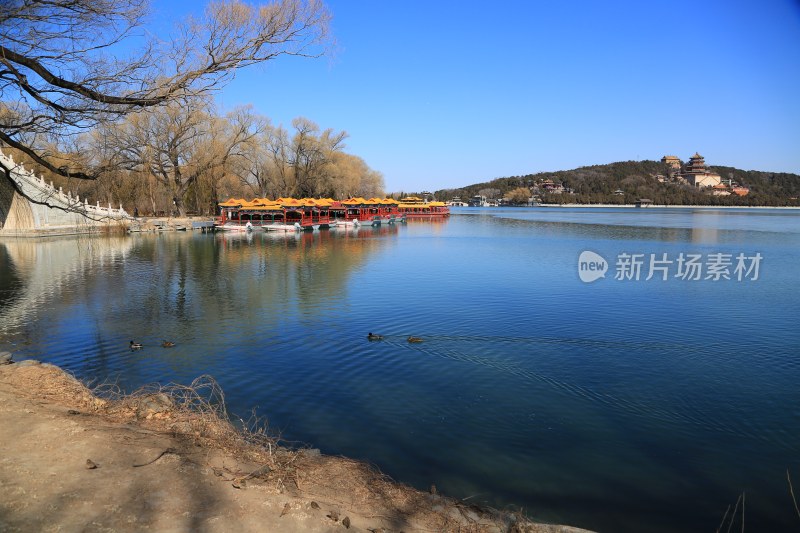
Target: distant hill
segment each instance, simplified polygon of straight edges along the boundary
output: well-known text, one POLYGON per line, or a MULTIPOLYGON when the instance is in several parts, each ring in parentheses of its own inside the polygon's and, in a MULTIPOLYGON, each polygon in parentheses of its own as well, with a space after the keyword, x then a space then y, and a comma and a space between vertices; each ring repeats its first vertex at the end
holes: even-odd
POLYGON ((582 167, 572 170, 539 173, 520 176, 504 177, 455 189, 445 189, 434 192, 436 199, 447 201, 457 196, 466 202, 469 197, 480 195, 498 199, 503 198, 512 191, 523 187, 529 189, 542 203, 619 204, 631 204, 642 198, 651 199, 654 204, 689 205, 800 206, 800 175, 795 174, 754 171, 747 171, 725 166, 709 166, 709 170, 720 175, 723 181, 731 180, 736 184, 751 189, 746 196, 731 195, 727 196, 712 195, 710 190, 698 189, 679 181, 669 179, 670 169, 664 162, 646 161, 630 161, 582 167))

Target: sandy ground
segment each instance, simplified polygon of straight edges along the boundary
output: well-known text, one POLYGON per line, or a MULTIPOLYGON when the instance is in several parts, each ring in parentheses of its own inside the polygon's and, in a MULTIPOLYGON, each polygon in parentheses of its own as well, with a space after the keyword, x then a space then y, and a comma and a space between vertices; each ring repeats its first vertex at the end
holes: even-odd
POLYGON ((365 464, 343 458, 323 456, 315 452, 265 448, 247 454, 211 430, 207 420, 199 422, 171 409, 170 402, 153 395, 132 403, 103 401, 73 378, 54 366, 28 361, 0 366, 0 531, 27 531, 292 532, 445 532, 530 532, 575 533, 583 530, 561 526, 533 524, 517 516, 473 507, 461 502, 394 483, 365 464))

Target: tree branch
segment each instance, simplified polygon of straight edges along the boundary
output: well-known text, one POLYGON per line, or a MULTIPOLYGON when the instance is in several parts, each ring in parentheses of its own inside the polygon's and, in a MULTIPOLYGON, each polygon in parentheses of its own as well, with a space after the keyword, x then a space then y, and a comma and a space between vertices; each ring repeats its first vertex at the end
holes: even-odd
POLYGON ((0 130, 0 140, 12 147, 21 151, 33 159, 37 163, 57 174, 67 177, 88 180, 94 180, 98 177, 93 174, 89 174, 77 171, 71 171, 67 166, 57 167, 55 166, 42 157, 34 150, 24 144, 17 142, 0 130))

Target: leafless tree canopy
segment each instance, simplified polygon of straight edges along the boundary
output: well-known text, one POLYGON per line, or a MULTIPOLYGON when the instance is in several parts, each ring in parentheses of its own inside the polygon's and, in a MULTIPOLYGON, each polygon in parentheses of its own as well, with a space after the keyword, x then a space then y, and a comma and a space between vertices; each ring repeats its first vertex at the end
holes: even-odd
POLYGON ((142 109, 168 105, 174 102, 208 93, 229 79, 237 68, 270 60, 282 55, 318 56, 324 53, 328 44, 329 13, 320 0, 277 0, 270 4, 255 6, 236 0, 209 3, 201 20, 190 19, 178 25, 175 33, 167 39, 159 39, 144 31, 148 7, 146 0, 0 0, 0 141, 24 152, 43 167, 64 176, 93 179, 95 174, 67 164, 56 165, 49 157, 48 146, 63 147, 70 137, 104 122, 113 121, 142 109))

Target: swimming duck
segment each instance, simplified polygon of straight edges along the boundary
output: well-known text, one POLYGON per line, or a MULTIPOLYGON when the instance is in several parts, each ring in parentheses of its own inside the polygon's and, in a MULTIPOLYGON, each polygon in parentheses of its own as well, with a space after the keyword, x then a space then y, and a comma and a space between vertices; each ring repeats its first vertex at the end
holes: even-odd
POLYGON ((370 332, 367 337, 369 341, 376 341, 383 340, 383 336, 378 334, 375 334, 370 332))
POLYGON ((176 346, 175 345, 175 343, 170 341, 164 340, 162 342, 162 347, 167 348, 176 346))
POLYGON ((141 343, 135 342, 132 340, 130 342, 130 348, 132 351, 141 349, 143 346, 141 343))
POLYGON ((413 336, 409 336, 407 340, 410 343, 419 343, 424 342, 422 338, 413 336))

